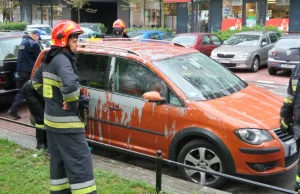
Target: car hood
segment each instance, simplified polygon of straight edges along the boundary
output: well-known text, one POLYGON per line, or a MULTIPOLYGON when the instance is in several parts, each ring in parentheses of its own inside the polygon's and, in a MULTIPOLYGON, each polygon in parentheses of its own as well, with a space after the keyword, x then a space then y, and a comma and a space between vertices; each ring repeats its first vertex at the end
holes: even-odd
POLYGON ((229 53, 227 54, 231 53, 231 54, 235 53, 250 52, 256 49, 256 47, 255 46, 251 46, 237 45, 223 45, 213 50, 213 52, 222 53, 229 53))
POLYGON ((283 102, 283 98, 263 89, 253 85, 248 84, 250 85, 243 90, 234 94, 214 100, 210 100, 205 102, 213 109, 218 111, 222 117, 231 119, 236 121, 250 128, 255 128, 273 130, 271 129, 279 128, 280 118, 280 109, 283 102))

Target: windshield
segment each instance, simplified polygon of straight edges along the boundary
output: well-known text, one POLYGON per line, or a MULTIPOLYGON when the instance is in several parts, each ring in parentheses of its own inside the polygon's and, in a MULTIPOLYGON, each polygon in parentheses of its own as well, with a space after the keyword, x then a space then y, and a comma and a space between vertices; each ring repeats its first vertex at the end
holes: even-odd
POLYGON ((194 53, 190 54, 184 55, 168 59, 153 62, 155 66, 156 66, 174 82, 191 100, 199 101, 200 100, 207 100, 214 99, 229 95, 239 91, 247 87, 247 84, 241 80, 236 76, 224 67, 218 63, 206 56, 200 53, 194 53))
POLYGON ((19 45, 21 44, 22 40, 22 38, 20 37, 18 38, 12 38, 4 39, 0 39, 0 60, 16 60, 17 58, 19 45))
POLYGON ((196 37, 191 35, 186 36, 182 35, 176 37, 171 41, 173 42, 181 44, 186 46, 190 46, 193 45, 196 39, 196 37))
POLYGON ((41 35, 51 35, 52 31, 53 30, 49 27, 40 27, 36 26, 34 27, 29 27, 29 30, 36 29, 40 30, 41 35))
POLYGON ((82 28, 88 29, 94 32, 98 32, 101 33, 101 31, 97 25, 89 24, 80 24, 80 28, 81 26, 82 30, 85 30, 82 28))
POLYGON ((253 46, 257 46, 260 38, 260 35, 241 34, 237 35, 234 35, 229 38, 229 39, 224 42, 224 45, 244 45, 253 46))
POLYGON ((136 39, 141 38, 142 38, 143 35, 144 34, 137 31, 130 31, 132 32, 127 32, 127 35, 131 38, 138 38, 136 39))
POLYGON ((275 45, 274 47, 276 48, 283 49, 298 48, 300 48, 300 39, 280 39, 275 45))

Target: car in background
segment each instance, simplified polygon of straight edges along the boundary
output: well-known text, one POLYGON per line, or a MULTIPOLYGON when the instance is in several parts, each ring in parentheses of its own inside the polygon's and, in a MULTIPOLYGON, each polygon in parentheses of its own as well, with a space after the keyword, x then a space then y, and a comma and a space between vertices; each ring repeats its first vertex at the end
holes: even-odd
POLYGON ((177 34, 172 40, 172 42, 178 43, 186 46, 190 48, 193 48, 208 56, 210 56, 213 49, 214 49, 222 45, 222 41, 218 36, 208 33, 184 33, 180 34, 177 34))
POLYGON ((270 75, 276 75, 277 71, 284 70, 291 70, 298 65, 299 65, 300 61, 300 35, 298 34, 289 34, 280 38, 274 46, 272 50, 269 51, 268 56, 268 71, 270 75))
POLYGON ((99 40, 105 37, 101 30, 98 24, 94 23, 79 23, 79 25, 84 32, 84 33, 79 36, 79 40, 80 42, 93 40, 99 40))
POLYGON ((52 29, 49 25, 41 24, 37 24, 33 25, 27 25, 24 32, 29 33, 34 30, 37 29, 41 32, 41 39, 44 40, 51 40, 51 37, 52 29))
POLYGON ((228 68, 235 69, 248 69, 252 72, 257 72, 261 65, 266 65, 268 60, 268 51, 272 49, 274 45, 281 36, 279 32, 268 31, 251 31, 247 32, 243 32, 237 33, 225 41, 224 41, 223 45, 213 50, 211 54, 211 58, 217 61, 228 68))
MULTIPOLYGON (((9 104, 14 100, 14 96, 15 96, 18 90, 16 88, 14 74, 16 70, 17 59, 18 55, 18 49, 25 35, 23 33, 21 34, 14 34, 0 35, 0 90, 0 103, 1 105, 5 104, 9 104)), ((45 48, 41 42, 42 41, 39 41, 40 49, 42 50, 45 48)))
POLYGON ((127 34, 130 38, 135 39, 147 39, 158 40, 171 41, 173 38, 173 36, 167 32, 163 31, 155 30, 137 30, 135 31, 127 32, 127 34))
MULTIPOLYGON (((246 83, 226 68, 198 51, 170 42, 163 44, 153 41, 144 42, 121 39, 120 40, 100 41, 80 44, 76 51, 76 59, 78 74, 78 79, 82 93, 90 97, 89 109, 86 113, 86 140, 97 145, 109 145, 143 154, 155 156, 158 150, 162 150, 162 158, 167 159, 206 170, 235 175, 269 178, 268 175, 276 175, 289 171, 298 164, 299 152, 292 134, 281 132, 280 127, 280 108, 284 99, 273 93, 251 84, 246 83)), ((210 187, 218 187, 224 183, 224 178, 195 170, 178 166, 181 177, 187 180, 210 187)), ((40 55, 34 67, 34 71, 38 68, 46 48, 40 55)))

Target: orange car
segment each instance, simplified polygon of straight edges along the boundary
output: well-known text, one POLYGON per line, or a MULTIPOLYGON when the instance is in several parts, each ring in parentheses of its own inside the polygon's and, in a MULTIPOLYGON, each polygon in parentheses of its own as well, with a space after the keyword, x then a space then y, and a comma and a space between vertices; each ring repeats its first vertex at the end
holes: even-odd
MULTIPOLYGON (((280 119, 279 112, 283 99, 277 95, 245 82, 224 67, 208 57, 195 50, 171 43, 119 41, 104 41, 81 44, 76 51, 77 55, 79 81, 84 92, 90 96, 90 106, 87 112, 88 118, 86 136, 87 140, 92 140, 151 155, 156 155, 157 150, 162 150, 163 158, 202 168, 235 175, 252 175, 256 177, 286 172, 296 165, 298 161, 298 151, 292 135, 287 133, 283 134, 279 128, 280 119)), ((178 167, 183 178, 212 187, 217 187, 224 183, 224 179, 197 171, 178 167)), ((35 70, 40 65, 44 50, 35 65, 35 70)))

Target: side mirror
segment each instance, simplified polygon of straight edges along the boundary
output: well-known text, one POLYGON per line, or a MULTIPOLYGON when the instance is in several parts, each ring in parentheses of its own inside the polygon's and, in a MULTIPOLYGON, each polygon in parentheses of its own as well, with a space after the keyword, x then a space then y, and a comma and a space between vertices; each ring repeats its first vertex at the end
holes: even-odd
POLYGON ((162 103, 165 103, 166 100, 162 97, 160 93, 156 91, 151 91, 146 93, 145 92, 142 96, 142 99, 146 102, 162 103))
POLYGON ((262 42, 261 46, 263 47, 267 45, 267 42, 263 41, 265 42, 262 42))

